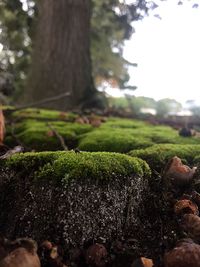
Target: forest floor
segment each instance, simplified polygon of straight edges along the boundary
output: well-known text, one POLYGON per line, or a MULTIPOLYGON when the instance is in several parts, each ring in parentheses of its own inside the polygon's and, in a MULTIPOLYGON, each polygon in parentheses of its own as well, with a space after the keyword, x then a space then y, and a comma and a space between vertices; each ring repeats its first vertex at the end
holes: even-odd
POLYGON ((186 236, 179 223, 179 217, 174 210, 175 203, 182 198, 194 201, 198 207, 200 203, 198 199, 199 186, 198 167, 195 173, 194 178, 187 184, 174 184, 166 181, 166 165, 172 158, 177 157, 191 170, 194 166, 198 166, 200 161, 200 138, 196 136, 184 137, 179 135, 178 130, 166 125, 155 125, 141 120, 100 116, 93 114, 85 115, 40 109, 28 109, 21 111, 16 111, 6 118, 6 132, 4 142, 6 146, 1 152, 0 196, 1 200, 0 230, 6 237, 13 239, 20 237, 31 237, 40 243, 46 239, 62 246, 66 253, 65 262, 70 266, 92 266, 80 251, 87 251, 90 246, 96 243, 104 245, 107 254, 102 254, 106 259, 103 266, 130 266, 135 259, 141 256, 153 258, 158 266, 162 266, 163 256, 165 252, 173 248, 178 240, 186 236), (78 257, 84 258, 79 262, 78 257))

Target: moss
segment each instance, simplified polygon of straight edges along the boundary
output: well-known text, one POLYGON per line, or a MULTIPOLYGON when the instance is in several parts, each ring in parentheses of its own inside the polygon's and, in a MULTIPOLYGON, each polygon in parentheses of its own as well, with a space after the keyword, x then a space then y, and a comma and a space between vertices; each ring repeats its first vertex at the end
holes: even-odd
POLYGON ((167 161, 168 160, 174 156, 177 156, 184 160, 189 164, 193 164, 195 156, 200 155, 200 145, 194 145, 174 144, 162 144, 160 145, 155 145, 151 147, 144 149, 134 150, 129 152, 129 155, 141 158, 147 162, 151 168, 156 170, 159 171, 163 168, 167 161))
POLYGON ((131 150, 145 148, 157 144, 200 144, 200 139, 192 137, 188 138, 180 137, 177 131, 167 126, 154 126, 142 121, 129 119, 117 118, 110 118, 97 129, 88 124, 81 124, 74 122, 66 122, 63 120, 74 119, 77 115, 50 110, 38 109, 28 109, 21 111, 16 111, 13 115, 16 120, 14 132, 16 137, 15 139, 11 133, 11 128, 7 127, 7 132, 5 142, 8 146, 13 146, 21 142, 28 150, 45 151, 58 150, 62 149, 59 139, 55 135, 47 124, 48 120, 52 126, 63 138, 67 146, 71 149, 77 147, 84 151, 103 151, 127 153, 131 150))
POLYGON ((193 164, 198 164, 199 166, 200 162, 200 152, 199 155, 195 156, 193 162, 195 163, 193 164))
MULTIPOLYGON (((14 131, 17 138, 19 140, 27 147, 38 151, 47 150, 55 150, 62 149, 60 142, 46 122, 39 121, 35 120, 31 120, 29 119, 15 125, 14 131)), ((69 122, 58 121, 56 122, 51 122, 50 124, 64 139, 66 143, 70 148, 75 146, 77 144, 78 136, 91 130, 93 126, 86 124, 71 123, 69 122)), ((10 138, 9 131, 5 141, 9 145, 13 145, 13 139, 10 138)))
POLYGON ((134 130, 128 129, 122 129, 102 128, 93 131, 90 133, 86 134, 82 136, 78 146, 80 150, 89 151, 103 151, 118 152, 125 153, 131 150, 132 149, 140 148, 144 148, 152 145, 153 143, 152 141, 147 138, 140 135, 135 134, 134 130))
POLYGON ((115 118, 111 118, 113 117, 109 118, 108 119, 102 126, 103 127, 120 128, 138 128, 146 126, 149 126, 149 124, 145 122, 133 119, 115 118))
POLYGON ((167 126, 154 126, 141 121, 134 120, 113 118, 109 118, 106 123, 102 124, 100 128, 84 135, 80 137, 79 148, 86 151, 109 151, 125 153, 133 149, 140 149, 148 147, 154 144, 200 144, 200 139, 194 138, 192 137, 188 138, 180 137, 177 130, 167 126))
POLYGON ((22 154, 14 155, 9 159, 0 164, 4 164, 11 169, 28 173, 28 175, 32 174, 35 180, 45 179, 50 179, 54 181, 61 181, 65 183, 73 179, 84 179, 88 178, 100 180, 106 180, 118 176, 130 176, 134 175, 145 176, 150 176, 150 170, 147 164, 142 160, 137 158, 133 158, 129 156, 116 153, 101 152, 93 153, 86 152, 76 153, 72 151, 67 152, 62 151, 58 152, 40 152, 36 153, 32 152, 22 154))
POLYGON ((74 114, 69 112, 64 112, 53 110, 42 109, 32 108, 26 108, 28 109, 21 110, 14 112, 13 111, 12 117, 20 119, 25 119, 29 118, 36 119, 46 119, 51 120, 49 119, 62 120, 67 120, 72 121, 78 116, 74 114))
POLYGON ((195 138, 191 137, 188 138, 182 137, 179 136, 178 131, 168 126, 159 126, 148 125, 141 127, 132 130, 136 137, 138 135, 148 139, 152 141, 152 143, 157 144, 167 143, 176 144, 200 144, 200 139, 195 138))

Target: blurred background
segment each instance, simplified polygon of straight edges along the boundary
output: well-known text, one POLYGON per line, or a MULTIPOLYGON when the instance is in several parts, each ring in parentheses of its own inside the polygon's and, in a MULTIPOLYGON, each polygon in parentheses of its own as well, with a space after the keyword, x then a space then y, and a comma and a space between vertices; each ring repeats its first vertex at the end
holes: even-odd
POLYGON ((200 116, 200 98, 199 94, 200 76, 198 72, 200 68, 200 40, 199 35, 200 15, 199 0, 185 0, 180 1, 172 0, 145 0, 85 0, 61 0, 57 1, 49 0, 0 0, 0 96, 2 104, 18 106, 33 104, 37 107, 40 101, 44 99, 43 107, 62 110, 89 109, 107 110, 108 113, 131 117, 150 117, 156 115, 163 118, 171 116, 200 116))

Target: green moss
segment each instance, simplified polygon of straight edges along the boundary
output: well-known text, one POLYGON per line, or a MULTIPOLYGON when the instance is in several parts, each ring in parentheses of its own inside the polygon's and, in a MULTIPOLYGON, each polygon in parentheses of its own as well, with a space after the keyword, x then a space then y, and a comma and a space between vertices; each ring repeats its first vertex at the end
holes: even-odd
POLYGON ((142 148, 150 146, 154 143, 149 140, 150 139, 144 137, 140 135, 136 135, 133 130, 129 129, 100 128, 100 129, 95 130, 90 133, 84 135, 81 139, 78 146, 80 150, 89 151, 103 151, 118 152, 125 153, 131 150, 131 149, 142 148))
POLYGON ((96 179, 105 180, 110 179, 113 177, 136 175, 143 176, 150 176, 150 170, 147 164, 140 159, 116 153, 100 152, 94 153, 86 152, 76 153, 72 151, 67 152, 61 151, 59 152, 44 152, 32 153, 34 152, 14 155, 11 158, 1 162, 11 169, 28 173, 28 175, 32 174, 36 181, 49 179, 55 181, 60 181, 66 183, 73 179, 96 179))
POLYGON ((90 151, 109 151, 125 153, 133 149, 140 149, 148 147, 154 144, 200 144, 200 139, 192 138, 186 138, 178 136, 178 131, 170 127, 166 126, 154 126, 144 122, 135 120, 114 118, 109 118, 106 123, 103 123, 100 128, 91 132, 86 134, 80 138, 79 147, 81 150, 90 151))
POLYGON ((66 120, 73 121, 77 116, 76 114, 70 113, 53 110, 42 109, 32 108, 26 108, 28 109, 21 110, 14 112, 13 111, 12 117, 20 119, 28 119, 26 118, 35 119, 41 119, 45 120, 46 119, 51 120, 49 119, 62 120, 66 120))
POLYGON ((195 156, 193 162, 195 163, 193 164, 198 164, 199 166, 200 162, 200 152, 199 155, 195 156))
POLYGON ((71 113, 65 113, 57 111, 40 109, 26 109, 14 113, 13 116, 17 122, 14 125, 14 133, 16 138, 14 138, 11 129, 7 125, 7 132, 5 142, 8 146, 13 146, 19 143, 21 143, 30 150, 33 149, 37 151, 52 150, 60 150, 62 147, 59 140, 47 124, 47 122, 62 136, 69 149, 74 148, 78 146, 82 151, 103 151, 127 153, 131 150, 145 148, 157 144, 200 144, 200 139, 192 137, 186 138, 178 136, 178 131, 167 126, 154 126, 145 122, 137 120, 118 118, 108 118, 106 122, 101 124, 100 128, 95 128, 88 124, 81 124, 74 122, 64 121, 70 118, 74 121, 74 117, 78 116, 71 113))
POLYGON ((138 128, 146 126, 149 126, 149 124, 145 122, 133 119, 128 119, 112 118, 113 117, 109 118, 108 119, 104 124, 103 123, 101 127, 105 127, 118 128, 138 128))
MULTIPOLYGON (((62 149, 59 139, 53 133, 51 129, 46 122, 43 121, 31 120, 30 119, 16 124, 14 131, 17 138, 19 140, 26 146, 30 148, 35 149, 38 151, 47 150, 55 150, 62 149)), ((69 147, 74 146, 77 142, 78 136, 91 130, 92 126, 87 124, 83 124, 73 123, 61 121, 53 122, 53 120, 50 124, 64 139, 66 143, 69 147)), ((8 132, 5 143, 12 144, 12 140, 8 132)))
POLYGON ((167 126, 155 126, 142 123, 139 127, 140 122, 138 122, 137 128, 134 121, 125 120, 121 119, 119 121, 115 120, 113 125, 112 121, 104 124, 98 129, 88 133, 80 137, 79 148, 85 151, 109 151, 125 153, 133 149, 140 149, 148 147, 154 144, 200 144, 200 139, 189 137, 191 138, 185 138, 179 136, 177 131, 167 126))
POLYGON ((145 149, 135 150, 129 152, 129 155, 141 158, 147 162, 151 168, 156 170, 159 171, 163 168, 167 161, 168 160, 174 156, 177 156, 184 160, 190 164, 192 164, 194 161, 195 156, 200 155, 200 145, 194 145, 174 144, 164 144, 160 145, 155 145, 151 147, 145 149))

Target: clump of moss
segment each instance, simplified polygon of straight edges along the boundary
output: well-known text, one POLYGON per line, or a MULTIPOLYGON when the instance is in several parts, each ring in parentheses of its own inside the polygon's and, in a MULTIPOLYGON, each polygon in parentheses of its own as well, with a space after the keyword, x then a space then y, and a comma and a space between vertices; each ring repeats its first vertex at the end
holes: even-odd
POLYGON ((58 120, 63 120, 74 121, 74 120, 77 116, 78 115, 68 112, 63 112, 54 110, 42 109, 32 108, 28 108, 26 109, 13 112, 12 116, 13 118, 22 119, 27 119, 27 118, 32 119, 51 120, 49 119, 58 120))
POLYGON ((145 122, 137 120, 118 118, 108 118, 106 122, 102 123, 98 129, 95 128, 88 124, 82 124, 74 122, 77 115, 70 113, 65 113, 57 111, 40 109, 25 109, 27 110, 17 111, 12 115, 15 119, 14 129, 12 129, 7 126, 7 132, 5 142, 8 146, 13 146, 19 143, 23 145, 29 150, 43 151, 46 150, 50 151, 63 149, 58 138, 48 125, 48 123, 61 135, 69 149, 77 147, 84 151, 102 151, 126 153, 134 149, 142 149, 157 144, 200 144, 200 139, 192 137, 186 138, 179 136, 177 131, 167 126, 154 126, 145 122), (73 122, 68 122, 71 118, 73 122))
POLYGON ((193 164, 195 156, 200 155, 200 145, 195 145, 175 144, 161 144, 159 145, 155 145, 151 147, 144 149, 134 150, 129 152, 129 155, 136 157, 138 157, 146 161, 152 169, 159 171, 162 169, 169 159, 173 157, 173 156, 177 156, 188 163, 189 164, 193 164))
POLYGON ((143 136, 141 137, 147 138, 153 142, 155 144, 162 144, 166 143, 176 144, 200 144, 200 139, 199 139, 192 137, 187 138, 179 136, 178 131, 168 126, 162 126, 164 125, 158 126, 148 125, 148 124, 145 126, 143 126, 133 129, 133 133, 136 135, 143 136))
POLYGON ((200 144, 200 139, 194 138, 193 137, 189 138, 180 137, 177 131, 168 126, 154 126, 144 122, 135 120, 122 119, 114 118, 110 118, 98 129, 84 135, 80 137, 79 148, 86 151, 110 151, 117 152, 126 153, 133 149, 140 149, 148 147, 154 144, 200 144))
MULTIPOLYGON (((87 124, 83 124, 73 123, 61 121, 54 121, 50 122, 51 127, 49 127, 48 122, 33 120, 28 119, 16 124, 14 130, 16 138, 21 141, 24 145, 30 149, 34 149, 38 151, 49 150, 57 150, 62 149, 60 142, 58 138, 52 130, 52 127, 58 133, 62 136, 69 148, 76 146, 78 138, 78 136, 91 130, 92 126, 87 124)), ((9 145, 14 145, 15 140, 10 136, 8 131, 5 142, 9 145)))
POLYGON ((118 128, 131 128, 131 129, 135 128, 139 128, 147 126, 149 126, 149 124, 143 121, 135 120, 136 119, 115 118, 112 117, 108 119, 101 127, 105 127, 118 128))
POLYGON ((153 142, 147 138, 146 138, 141 135, 136 135, 133 130, 129 129, 111 128, 101 128, 103 129, 98 129, 93 131, 90 133, 84 135, 81 139, 78 146, 80 150, 89 151, 101 151, 118 152, 125 153, 133 149, 142 148, 144 148, 153 145, 153 142))
POLYGON ((142 160, 137 158, 133 158, 129 156, 116 153, 101 152, 93 153, 86 152, 76 153, 72 151, 67 152, 63 151, 59 152, 38 152, 36 153, 32 152, 14 155, 2 163, 0 164, 4 164, 10 169, 28 173, 28 175, 32 174, 36 181, 43 179, 57 181, 67 183, 73 179, 89 179, 87 178, 107 181, 106 180, 117 176, 130 176, 134 175, 143 176, 150 176, 150 167, 142 160))

